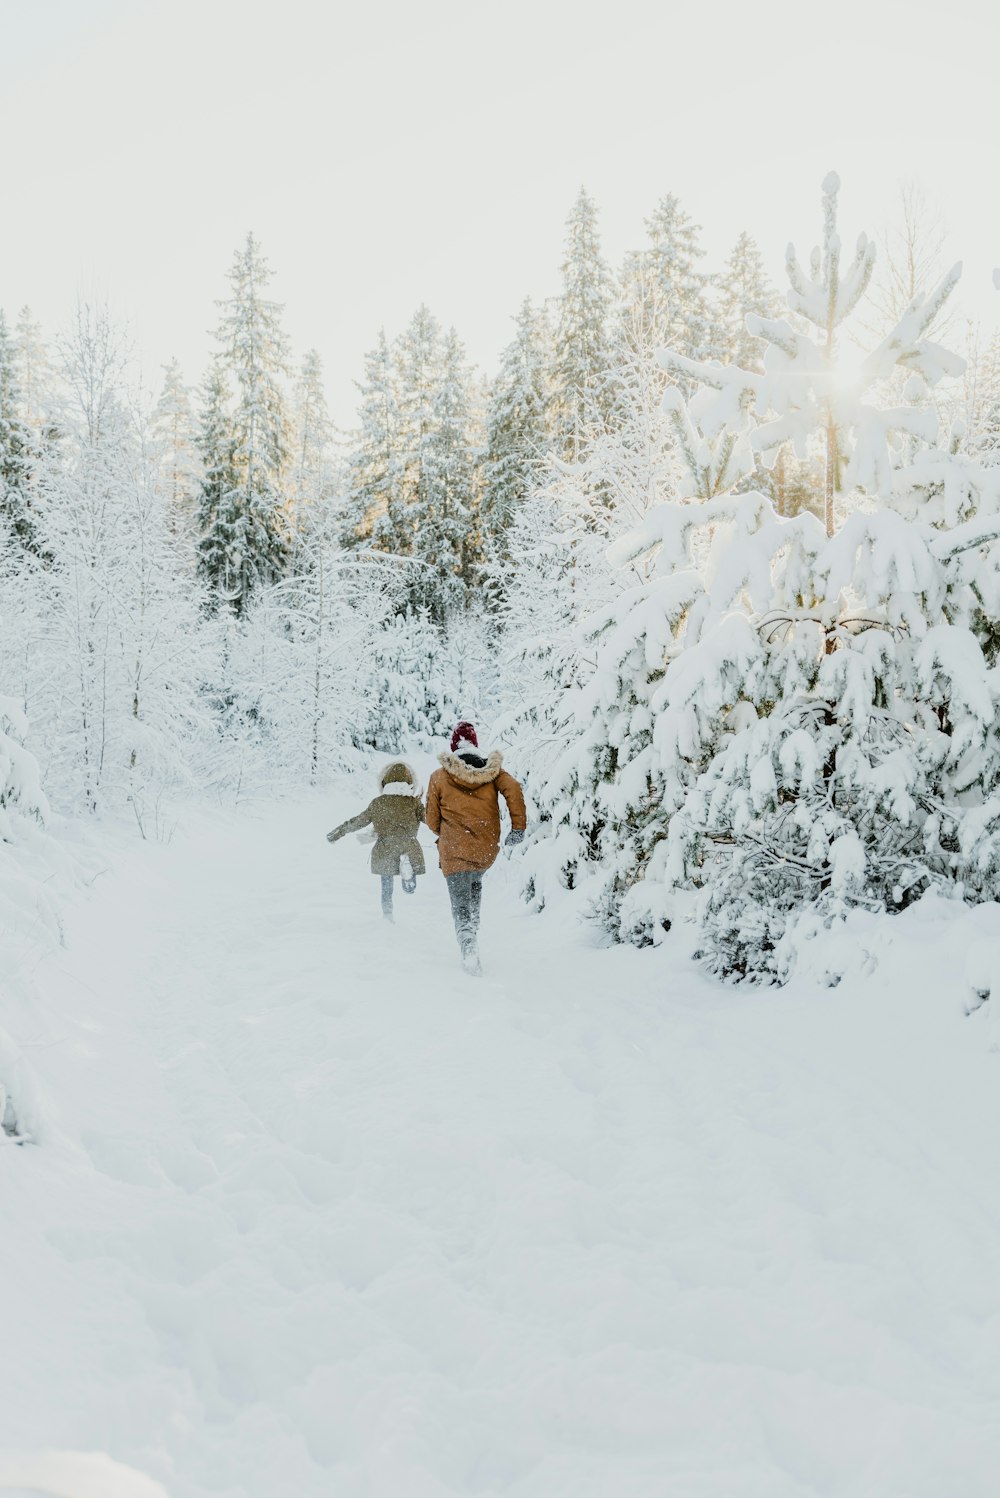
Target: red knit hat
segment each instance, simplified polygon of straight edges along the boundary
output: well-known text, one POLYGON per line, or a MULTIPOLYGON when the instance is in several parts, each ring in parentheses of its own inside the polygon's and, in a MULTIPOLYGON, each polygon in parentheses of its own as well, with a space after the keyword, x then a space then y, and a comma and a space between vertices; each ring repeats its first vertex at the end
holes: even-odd
POLYGON ((478 748, 478 740, 474 726, 469 721, 462 721, 456 727, 451 738, 451 753, 457 752, 459 744, 464 741, 474 748, 478 748))

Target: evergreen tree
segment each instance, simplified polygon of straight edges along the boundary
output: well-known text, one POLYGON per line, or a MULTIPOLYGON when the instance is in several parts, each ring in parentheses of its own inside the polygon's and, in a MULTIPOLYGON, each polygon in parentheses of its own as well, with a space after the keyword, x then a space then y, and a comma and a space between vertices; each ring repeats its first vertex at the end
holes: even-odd
POLYGON ((237 493, 237 476, 234 459, 235 442, 229 414, 231 396, 222 362, 217 358, 213 362, 201 388, 201 409, 197 442, 202 464, 202 476, 198 505, 198 565, 211 599, 216 600, 226 589, 226 581, 238 562, 229 555, 236 519, 232 506, 232 497, 237 493))
POLYGON ((973 374, 974 386, 969 403, 968 446, 983 462, 991 466, 1000 465, 1000 334, 994 334, 985 352, 976 358, 973 374))
POLYGON ((596 205, 582 187, 567 222, 566 254, 562 267, 562 292, 559 298, 551 381, 551 420, 556 450, 569 461, 578 461, 590 434, 606 425, 611 403, 610 381, 609 318, 613 295, 613 281, 600 249, 596 205))
POLYGON ((550 447, 548 412, 549 396, 547 373, 550 338, 546 320, 526 298, 517 317, 515 337, 502 354, 500 370, 490 389, 486 415, 486 436, 483 469, 482 531, 484 548, 492 558, 501 559, 507 554, 507 533, 515 512, 540 482, 543 463, 550 447))
POLYGON ((429 749, 435 740, 439 740, 468 707, 456 694, 446 645, 440 631, 425 612, 409 610, 389 619, 370 642, 371 673, 368 682, 368 711, 364 743, 382 753, 398 754, 414 742, 429 749))
POLYGON ((37 450, 31 434, 21 415, 22 399, 19 387, 14 346, 9 334, 4 314, 0 310, 0 521, 26 550, 36 551, 38 546, 36 519, 33 509, 32 471, 37 457, 37 450))
POLYGON ((212 552, 224 559, 223 571, 212 578, 216 591, 239 614, 244 613, 255 590, 282 575, 287 555, 287 501, 288 425, 281 381, 286 369, 287 345, 280 323, 281 306, 264 296, 271 273, 252 234, 248 235, 244 249, 236 253, 230 276, 232 295, 221 304, 222 316, 217 334, 224 363, 235 381, 236 397, 231 417, 233 486, 223 497, 215 522, 223 544, 212 552))
POLYGON ((478 480, 473 432, 474 418, 471 379, 463 347, 453 327, 443 338, 439 373, 435 379, 430 410, 430 428, 424 448, 423 478, 417 492, 411 521, 414 539, 413 556, 424 565, 414 576, 415 602, 424 605, 433 619, 441 625, 464 606, 476 581, 480 552, 478 504, 478 480))
POLYGON ((152 415, 151 430, 155 455, 160 467, 161 485, 172 527, 177 529, 190 527, 198 493, 200 472, 189 390, 184 381, 178 360, 173 359, 164 366, 164 383, 152 415))
POLYGON ((400 412, 396 374, 385 330, 380 330, 378 344, 365 358, 365 379, 360 385, 360 422, 346 464, 346 524, 343 538, 345 546, 352 548, 370 545, 379 550, 395 552, 401 540, 399 457, 400 412))
POLYGON ((453 328, 446 335, 427 307, 421 306, 390 352, 383 337, 368 359, 362 393, 361 428, 347 465, 347 545, 381 551, 407 562, 406 598, 411 609, 426 611, 438 625, 463 604, 476 577, 480 556, 477 412, 474 385, 462 345, 453 328))
POLYGON ((47 347, 43 339, 41 327, 28 306, 23 306, 19 314, 15 329, 18 378, 22 401, 21 417, 34 432, 42 433, 47 425, 52 395, 52 371, 47 347))
POLYGON ((623 277, 626 309, 633 303, 640 307, 640 340, 649 348, 668 346, 693 358, 708 358, 715 352, 716 330, 709 299, 710 277, 699 268, 705 253, 699 242, 700 227, 685 213, 675 195, 665 194, 646 223, 649 246, 627 258, 623 277))
MULTIPOLYGON (((416 532, 418 524, 434 525, 434 466, 430 461, 430 448, 436 420, 435 401, 442 363, 442 329, 428 308, 422 304, 393 348, 399 411, 393 481, 390 486, 390 504, 378 537, 379 547, 403 557, 414 559, 418 542, 416 532)), ((412 577, 410 584, 412 600, 418 607, 425 605, 435 586, 434 576, 423 579, 412 577)))
POLYGON ((295 387, 293 412, 294 452, 289 484, 293 527, 297 535, 315 522, 318 510, 329 500, 332 481, 330 450, 333 434, 323 383, 322 361, 317 350, 310 350, 303 357, 295 387))
POLYGON ((795 930, 836 918, 852 906, 899 910, 935 884, 956 885, 974 899, 993 892, 999 858, 990 842, 1000 821, 1000 724, 987 673, 998 655, 996 565, 1000 492, 995 476, 958 456, 953 438, 941 442, 927 392, 963 364, 927 337, 957 280, 957 266, 929 295, 916 295, 884 340, 854 369, 838 365, 836 336, 860 301, 872 269, 874 247, 861 235, 852 267, 841 272, 836 217, 837 180, 833 173, 824 184, 824 235, 807 275, 789 250, 790 307, 817 335, 794 331, 787 322, 750 318, 750 326, 768 341, 763 376, 681 363, 682 370, 703 380, 688 450, 694 460, 709 431, 741 441, 754 417, 750 446, 767 455, 787 441, 822 439, 824 526, 808 514, 781 521, 761 495, 724 495, 695 520, 712 538, 683 546, 678 514, 659 506, 627 555, 657 546, 679 579, 709 557, 698 638, 672 663, 653 701, 655 742, 663 767, 686 765, 692 779, 670 822, 662 876, 668 889, 691 881, 700 888, 707 960, 721 975, 783 977, 795 959, 795 930), (905 371, 904 405, 879 409, 878 391, 891 391, 896 370, 905 371))
MULTIPOLYGON (((724 362, 749 370, 760 372, 764 345, 759 337, 752 336, 745 327, 748 314, 771 319, 781 314, 778 295, 766 273, 762 255, 756 243, 745 231, 738 238, 718 279, 718 336, 716 354, 724 362)), ((684 351, 677 343, 670 343, 679 353, 684 351)))

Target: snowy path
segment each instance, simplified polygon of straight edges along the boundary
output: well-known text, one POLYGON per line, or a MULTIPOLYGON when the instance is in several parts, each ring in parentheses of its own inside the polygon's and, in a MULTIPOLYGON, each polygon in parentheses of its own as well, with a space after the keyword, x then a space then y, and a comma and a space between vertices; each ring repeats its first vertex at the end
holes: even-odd
POLYGON ((5 1376, 0 1395, 0 1446, 102 1449, 161 1480, 174 1498, 664 1498, 944 1498, 993 1498, 1000 1474, 1000 1072, 952 1003, 874 990, 743 995, 715 989, 662 954, 592 950, 575 927, 522 913, 498 874, 487 887, 481 982, 458 971, 442 882, 434 871, 386 930, 357 844, 328 848, 321 834, 360 800, 349 792, 251 813, 190 816, 172 844, 131 850, 72 918, 69 950, 44 965, 37 1068, 58 1110, 42 1149, 0 1149, 0 1310, 5 1376))

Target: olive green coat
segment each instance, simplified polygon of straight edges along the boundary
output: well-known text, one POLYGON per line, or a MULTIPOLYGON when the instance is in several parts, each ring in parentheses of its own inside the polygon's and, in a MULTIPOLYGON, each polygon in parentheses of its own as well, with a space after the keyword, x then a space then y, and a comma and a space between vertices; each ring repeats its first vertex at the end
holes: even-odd
POLYGON ((375 798, 365 810, 327 834, 328 841, 335 842, 349 833, 373 827, 376 839, 371 856, 371 872, 377 876, 395 876, 401 874, 400 861, 405 855, 414 874, 420 875, 425 872, 424 854, 417 837, 419 827, 424 818, 424 808, 409 767, 400 762, 387 767, 381 778, 382 793, 375 798))

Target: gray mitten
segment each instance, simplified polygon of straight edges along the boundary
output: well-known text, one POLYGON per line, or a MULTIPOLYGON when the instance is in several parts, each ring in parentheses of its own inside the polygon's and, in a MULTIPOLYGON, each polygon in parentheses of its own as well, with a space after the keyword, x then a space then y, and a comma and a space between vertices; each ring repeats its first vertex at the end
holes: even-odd
POLYGON ((518 845, 523 841, 525 833, 523 829, 511 829, 505 841, 505 846, 510 847, 514 847, 518 845))

